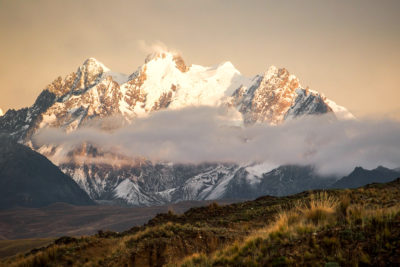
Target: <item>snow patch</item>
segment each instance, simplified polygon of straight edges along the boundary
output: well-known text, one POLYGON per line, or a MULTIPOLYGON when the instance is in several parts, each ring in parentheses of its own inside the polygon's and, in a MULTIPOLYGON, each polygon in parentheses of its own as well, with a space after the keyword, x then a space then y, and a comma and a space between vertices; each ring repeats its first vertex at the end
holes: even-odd
POLYGON ((329 99, 324 99, 325 103, 330 107, 335 114, 338 119, 344 120, 348 120, 355 119, 355 116, 342 106, 338 105, 333 101, 329 99))
POLYGON ((170 188, 172 189, 168 189, 163 191, 156 192, 155 194, 159 196, 166 202, 171 202, 172 200, 172 196, 173 194, 176 190, 176 188, 170 188))
POLYGON ((265 163, 256 164, 249 166, 245 168, 248 173, 252 175, 260 177, 265 173, 267 173, 274 169, 278 167, 278 166, 267 162, 263 162, 265 163))
POLYGON ((114 189, 114 193, 115 197, 125 200, 128 204, 133 205, 144 205, 155 204, 150 197, 142 193, 139 187, 135 182, 130 179, 126 179, 119 183, 118 186, 114 189))
POLYGON ((109 71, 103 73, 103 77, 105 78, 109 76, 112 77, 113 81, 114 81, 121 85, 127 82, 129 78, 129 75, 121 73, 109 71))
POLYGON ((246 177, 247 182, 251 185, 258 184, 260 183, 263 177, 263 174, 267 173, 276 168, 277 168, 277 166, 267 162, 263 162, 265 163, 256 164, 249 166, 245 168, 248 173, 248 175, 246 177))

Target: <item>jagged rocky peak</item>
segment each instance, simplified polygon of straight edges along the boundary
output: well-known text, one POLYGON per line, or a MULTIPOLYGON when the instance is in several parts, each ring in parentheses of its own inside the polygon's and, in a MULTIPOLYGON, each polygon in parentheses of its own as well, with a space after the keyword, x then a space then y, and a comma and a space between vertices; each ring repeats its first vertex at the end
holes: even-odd
POLYGON ((110 71, 110 69, 108 68, 102 63, 96 59, 92 57, 86 59, 80 68, 81 69, 91 73, 101 73, 110 71))
POLYGON ((72 131, 88 123, 95 118, 105 118, 109 116, 122 116, 127 122, 134 119, 162 109, 179 109, 191 106, 216 106, 227 105, 238 110, 242 115, 245 124, 260 123, 280 124, 286 119, 304 115, 325 113, 331 111, 336 114, 340 113, 347 118, 353 117, 346 109, 337 105, 316 92, 305 89, 301 86, 297 77, 291 74, 284 68, 279 68, 272 66, 264 73, 251 78, 244 77, 229 61, 221 64, 208 67, 197 65, 192 65, 188 68, 180 55, 173 52, 165 51, 149 55, 142 66, 130 76, 119 73, 113 72, 96 59, 92 58, 87 59, 76 71, 63 78, 59 77, 46 87, 36 101, 34 105, 29 108, 18 111, 16 115, 11 114, 2 116, 0 122, 0 131, 12 133, 16 139, 29 139, 38 129, 48 127, 59 127, 67 131, 72 131))
POLYGON ((242 87, 234 93, 235 103, 244 117, 245 123, 250 124, 258 122, 268 122, 272 124, 278 124, 282 122, 286 113, 290 108, 294 102, 297 96, 296 89, 301 86, 297 77, 289 73, 287 69, 271 66, 264 74, 254 78, 252 84, 246 88, 242 87))
POLYGON ((71 131, 76 129, 80 126, 84 125, 94 118, 102 118, 120 114, 120 102, 122 98, 122 93, 119 86, 119 82, 122 82, 127 78, 120 74, 112 72, 100 62, 93 58, 89 58, 74 72, 66 76, 64 80, 60 77, 48 86, 43 92, 48 91, 56 96, 55 101, 49 104, 40 116, 37 128, 52 127, 59 127, 67 131, 71 131))
POLYGON ((279 86, 271 87, 271 89, 279 89, 281 85, 282 86, 286 86, 287 89, 293 91, 299 87, 301 86, 298 78, 294 75, 289 73, 289 71, 285 68, 277 68, 276 66, 272 65, 267 71, 264 75, 264 82, 268 82, 268 83, 277 85, 279 86))
POLYGON ((331 114, 335 117, 332 112, 332 108, 324 101, 325 97, 317 92, 308 89, 298 88, 296 90, 297 96, 294 102, 290 108, 286 113, 284 119, 289 120, 301 116, 309 114, 317 115, 320 114, 327 114, 325 113, 331 114))
POLYGON ((103 73, 108 71, 110 70, 106 67, 100 62, 93 58, 89 58, 84 62, 82 66, 79 67, 77 72, 78 78, 78 84, 75 89, 83 89, 94 85, 99 82, 100 78, 101 78, 103 73))
POLYGON ((148 56, 144 64, 134 73, 129 77, 129 81, 125 84, 121 86, 121 90, 126 93, 121 106, 124 113, 141 116, 150 112, 166 108, 173 109, 177 109, 189 106, 199 106, 203 105, 212 106, 216 106, 222 103, 224 98, 232 95, 233 90, 240 85, 236 77, 240 76, 240 72, 235 69, 231 63, 226 63, 209 67, 205 67, 198 65, 192 65, 189 69, 180 55, 172 52, 157 52, 148 56))
POLYGON ((69 74, 64 79, 60 76, 47 86, 47 89, 58 97, 60 97, 72 92, 78 92, 86 89, 95 85, 100 81, 103 76, 103 73, 110 72, 110 70, 103 64, 94 58, 89 58, 84 61, 82 65, 78 67, 77 71, 69 74))
POLYGON ((292 119, 299 116, 323 114, 332 112, 333 117, 341 119, 351 119, 355 117, 343 107, 328 99, 324 95, 312 90, 302 87, 297 77, 284 68, 278 68, 272 65, 266 72, 253 78, 251 82, 238 88, 234 93, 232 102, 243 115, 245 125, 246 124, 262 123, 267 122, 273 125, 277 125, 288 119, 292 119))
POLYGON ((174 62, 177 69, 178 69, 182 72, 187 72, 189 69, 186 65, 182 57, 179 53, 175 52, 165 51, 161 51, 159 52, 155 52, 148 55, 145 60, 145 64, 149 63, 150 61, 157 60, 164 60, 174 62))

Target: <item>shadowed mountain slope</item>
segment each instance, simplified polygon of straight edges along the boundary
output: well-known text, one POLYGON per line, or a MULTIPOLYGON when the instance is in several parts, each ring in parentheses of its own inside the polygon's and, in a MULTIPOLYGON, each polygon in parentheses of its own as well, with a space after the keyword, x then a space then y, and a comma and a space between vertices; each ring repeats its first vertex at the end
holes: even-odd
POLYGON ((68 176, 63 173, 45 157, 25 146, 14 142, 7 138, 0 138, 0 207, 1 209, 19 206, 28 207, 39 207, 48 205, 57 202, 63 202, 76 205, 89 205, 94 203, 82 189, 68 176))

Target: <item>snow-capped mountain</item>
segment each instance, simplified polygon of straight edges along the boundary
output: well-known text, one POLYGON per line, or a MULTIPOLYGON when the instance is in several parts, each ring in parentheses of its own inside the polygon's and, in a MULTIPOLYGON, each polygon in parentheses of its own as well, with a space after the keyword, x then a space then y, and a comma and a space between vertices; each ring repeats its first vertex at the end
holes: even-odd
POLYGON ((326 113, 331 111, 338 117, 353 117, 347 110, 315 91, 304 89, 300 84, 298 78, 283 68, 270 67, 264 74, 249 78, 245 77, 229 62, 210 67, 195 65, 188 67, 180 56, 165 52, 151 55, 146 59, 145 64, 140 67, 131 75, 112 72, 100 62, 93 58, 89 58, 74 72, 68 75, 63 79, 59 77, 46 87, 39 96, 33 106, 16 111, 11 108, 0 121, 0 131, 11 134, 20 141, 27 142, 38 129, 49 127, 58 127, 68 131, 72 131, 86 124, 95 118, 102 118, 121 114, 128 122, 136 118, 164 108, 173 109, 178 109, 190 106, 209 106, 228 105, 234 107, 243 114, 243 118, 246 123, 265 122, 277 124, 288 118, 292 118, 300 115, 326 113))
POLYGON ((66 148, 50 146, 41 146, 35 143, 32 137, 41 129, 54 127, 70 132, 87 125, 96 120, 116 116, 124 119, 112 127, 118 127, 162 109, 178 109, 195 106, 224 106, 236 110, 241 114, 244 125, 259 123, 279 124, 286 120, 305 115, 329 113, 338 118, 352 118, 351 113, 319 93, 301 86, 298 78, 283 68, 270 67, 265 73, 249 78, 244 76, 229 62, 209 67, 195 65, 187 66, 180 56, 170 52, 154 53, 147 57, 144 64, 130 75, 113 72, 94 58, 89 58, 76 71, 63 78, 59 77, 45 88, 31 107, 18 110, 8 110, 6 114, 0 118, 0 134, 5 134, 20 142, 28 145, 49 158, 68 174, 95 200, 117 200, 130 204, 141 205, 160 204, 174 201, 194 199, 198 200, 231 197, 236 187, 243 183, 250 185, 261 183, 263 175, 253 175, 255 166, 239 166, 231 164, 176 165, 172 164, 155 164, 142 160, 132 160, 131 164, 121 165, 99 160, 86 161, 76 160, 88 157, 98 159, 107 156, 119 159, 123 156, 107 152, 87 144, 69 151, 63 151, 64 161, 58 161, 59 152, 66 148))

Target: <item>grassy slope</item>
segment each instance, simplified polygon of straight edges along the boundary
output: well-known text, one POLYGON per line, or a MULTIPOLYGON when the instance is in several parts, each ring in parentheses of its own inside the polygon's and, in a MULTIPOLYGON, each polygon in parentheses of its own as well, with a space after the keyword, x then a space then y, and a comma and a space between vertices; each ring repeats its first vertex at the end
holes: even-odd
POLYGON ((51 244, 54 240, 54 238, 41 238, 37 239, 29 239, 7 240, 0 240, 0 258, 3 258, 8 257, 14 255, 18 253, 25 253, 30 251, 35 248, 45 246, 51 244))
POLYGON ((133 228, 123 233, 106 232, 93 236, 76 239, 61 239, 44 249, 2 261, 5 266, 61 266, 65 265, 86 266, 160 266, 164 265, 211 266, 303 265, 330 266, 345 265, 354 266, 359 264, 372 265, 400 265, 400 179, 387 184, 376 184, 353 190, 336 190, 307 192, 284 198, 265 197, 252 201, 224 206, 213 204, 206 207, 191 209, 182 215, 177 215, 173 213, 161 214, 152 219, 146 226, 133 228))

